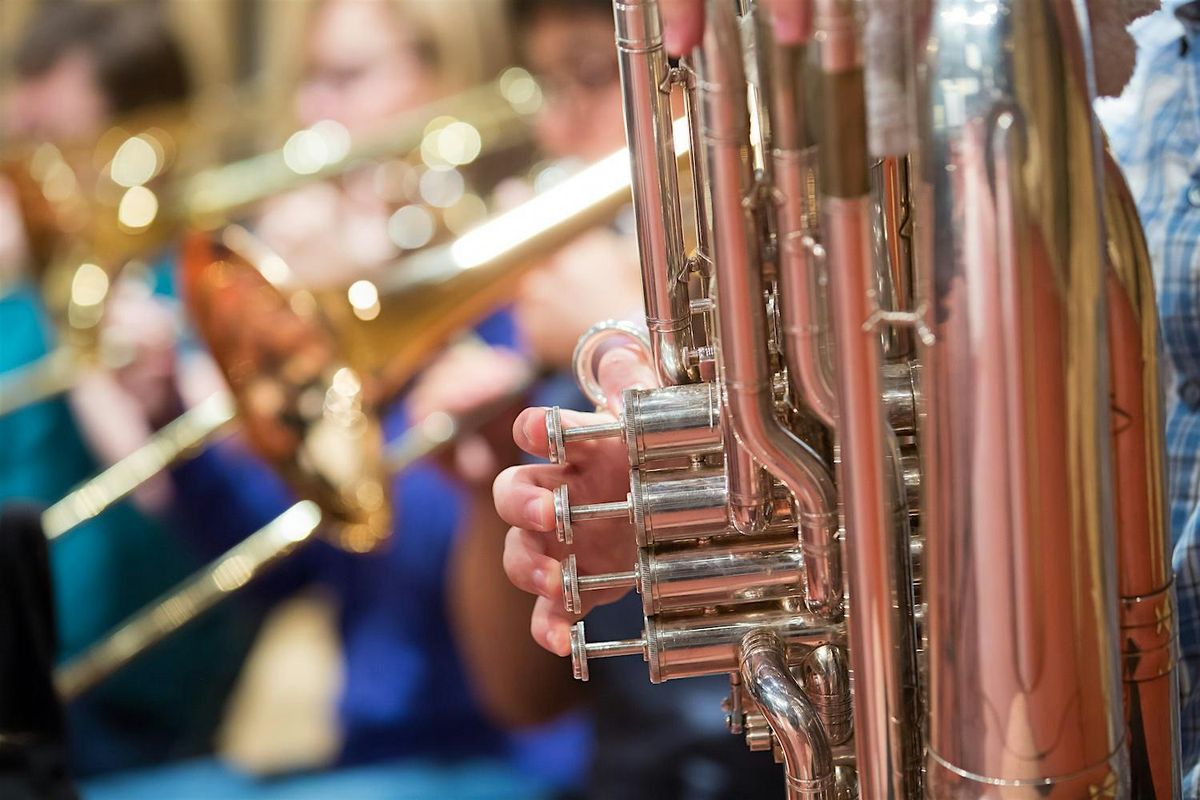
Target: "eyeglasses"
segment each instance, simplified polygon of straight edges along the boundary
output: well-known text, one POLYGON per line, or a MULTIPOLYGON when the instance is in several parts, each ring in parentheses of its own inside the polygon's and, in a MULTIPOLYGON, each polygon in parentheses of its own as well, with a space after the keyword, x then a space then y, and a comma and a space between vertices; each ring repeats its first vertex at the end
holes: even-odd
POLYGON ((615 84, 619 76, 618 64, 612 53, 585 53, 566 59, 535 75, 547 103, 556 103, 572 97, 590 97, 608 89, 615 84))

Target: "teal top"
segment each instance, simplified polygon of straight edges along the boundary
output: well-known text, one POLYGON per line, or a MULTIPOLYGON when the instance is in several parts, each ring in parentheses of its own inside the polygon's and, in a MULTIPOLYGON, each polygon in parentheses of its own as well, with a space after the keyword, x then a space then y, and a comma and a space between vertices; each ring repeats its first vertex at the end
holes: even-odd
MULTIPOLYGON (((80 775, 139 766, 170 757, 204 751, 249 635, 250 620, 231 625, 232 608, 223 610, 141 658, 70 708, 73 764, 80 775)), ((57 609, 60 658, 76 654, 200 565, 179 539, 125 501, 50 545, 57 609)), ((0 417, 0 503, 19 500, 50 504, 99 469, 75 423, 65 396, 56 396, 0 417)), ((25 283, 0 297, 0 374, 26 364, 49 352, 55 334, 35 288, 25 283)))

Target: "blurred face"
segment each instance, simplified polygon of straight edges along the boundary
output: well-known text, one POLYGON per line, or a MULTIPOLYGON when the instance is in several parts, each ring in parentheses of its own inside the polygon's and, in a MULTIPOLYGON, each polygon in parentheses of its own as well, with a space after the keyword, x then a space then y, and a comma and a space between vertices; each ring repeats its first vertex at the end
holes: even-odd
POLYGON ((395 12, 386 0, 328 0, 320 8, 312 21, 305 70, 296 97, 297 114, 302 125, 308 126, 325 119, 337 121, 353 133, 368 131, 391 117, 429 102, 435 98, 434 77, 413 51, 411 42, 395 12))
POLYGON ((14 136, 57 141, 92 140, 103 130, 109 117, 108 104, 97 81, 93 61, 85 51, 77 51, 62 58, 49 70, 41 75, 21 79, 13 86, 5 116, 6 133, 14 136))
POLYGON ((539 145, 546 154, 556 157, 575 157, 590 161, 596 160, 625 145, 618 64, 611 18, 606 15, 544 12, 534 19, 524 39, 526 59, 531 70, 542 86, 545 101, 534 128, 539 145))

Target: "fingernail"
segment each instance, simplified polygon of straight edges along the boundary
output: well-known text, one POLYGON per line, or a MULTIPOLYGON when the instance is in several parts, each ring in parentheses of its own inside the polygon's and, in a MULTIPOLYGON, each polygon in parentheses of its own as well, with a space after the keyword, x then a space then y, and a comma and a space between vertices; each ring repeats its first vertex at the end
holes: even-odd
POLYGON ((563 655, 569 653, 569 643, 566 635, 562 631, 554 630, 548 634, 549 642, 554 652, 563 655))
POLYGON ((534 570, 531 576, 532 581, 536 591, 539 595, 548 596, 546 590, 546 570, 538 568, 534 570))
POLYGON ((534 498, 526 504, 524 511, 527 526, 532 530, 542 531, 546 529, 544 523, 543 504, 541 498, 534 498))
POLYGON ((663 42, 668 53, 675 56, 682 55, 684 51, 684 41, 683 32, 680 25, 677 24, 668 26, 664 32, 663 42))

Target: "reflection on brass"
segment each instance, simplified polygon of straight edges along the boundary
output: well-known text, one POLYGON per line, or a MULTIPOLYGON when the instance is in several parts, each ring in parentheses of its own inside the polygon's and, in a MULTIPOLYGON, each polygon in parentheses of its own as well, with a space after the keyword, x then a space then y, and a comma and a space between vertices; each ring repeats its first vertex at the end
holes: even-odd
POLYGON ((185 242, 181 275, 189 314, 226 379, 235 401, 241 429, 255 451, 276 469, 299 495, 314 500, 330 518, 338 521, 339 544, 356 553, 371 550, 389 533, 390 519, 380 460, 382 438, 375 409, 367 403, 361 374, 343 358, 325 323, 316 313, 303 313, 269 282, 249 258, 199 232, 185 242))
MULTIPOLYGON (((528 137, 527 117, 540 100, 536 85, 525 71, 513 67, 491 82, 398 116, 380 131, 355 139, 336 122, 324 121, 292 135, 282 148, 237 162, 200 171, 186 161, 190 143, 202 134, 198 125, 180 108, 161 108, 122 119, 93 142, 41 143, 0 154, 0 174, 15 188, 31 252, 32 267, 51 316, 59 328, 59 348, 45 361, 1 378, 5 394, 0 415, 69 389, 79 369, 111 358, 99 340, 99 324, 113 284, 131 260, 155 253, 187 226, 214 230, 262 200, 316 181, 337 176, 370 161, 419 152, 426 164, 462 181, 457 169, 486 154, 520 146, 528 137)), ((477 215, 469 207, 479 199, 461 192, 443 198, 448 222, 477 215)))
MULTIPOLYGON (((760 5, 706 0, 703 42, 674 69, 666 61, 658 0, 621 0, 615 11, 627 134, 634 164, 637 223, 651 352, 664 387, 628 391, 619 421, 568 428, 554 409, 545 420, 552 461, 566 464, 584 441, 623 438, 628 452, 629 494, 571 503, 571 480, 553 490, 556 528, 563 543, 624 535, 631 559, 604 574, 588 574, 582 551, 562 562, 564 610, 578 614, 588 592, 634 588, 642 597, 640 637, 589 642, 583 620, 571 629, 570 652, 576 677, 587 681, 592 659, 639 655, 653 682, 724 673, 732 685, 724 708, 730 731, 784 763, 788 799, 1180 798, 1178 659, 1163 497, 1162 412, 1153 285, 1135 206, 1116 166, 1098 150, 1083 4, 1059 0, 936 0, 924 5, 880 0, 814 0, 811 37, 803 46, 773 42, 760 5), (697 252, 680 252, 678 185, 661 120, 675 90, 685 94, 697 158, 697 252), (895 104, 864 104, 867 88, 895 104), (873 74, 896 82, 865 87, 873 74)), ((580 460, 574 470, 614 468, 580 460)))
POLYGON ((1121 655, 1121 672, 1126 698, 1124 710, 1132 762, 1139 766, 1131 771, 1132 797, 1168 798, 1180 783, 1179 722, 1174 706, 1179 694, 1178 647, 1165 476, 1163 408, 1159 350, 1159 329, 1151 262, 1133 198, 1110 151, 1103 152, 1105 176, 1104 211, 1109 266, 1106 281, 1114 472, 1121 655))

